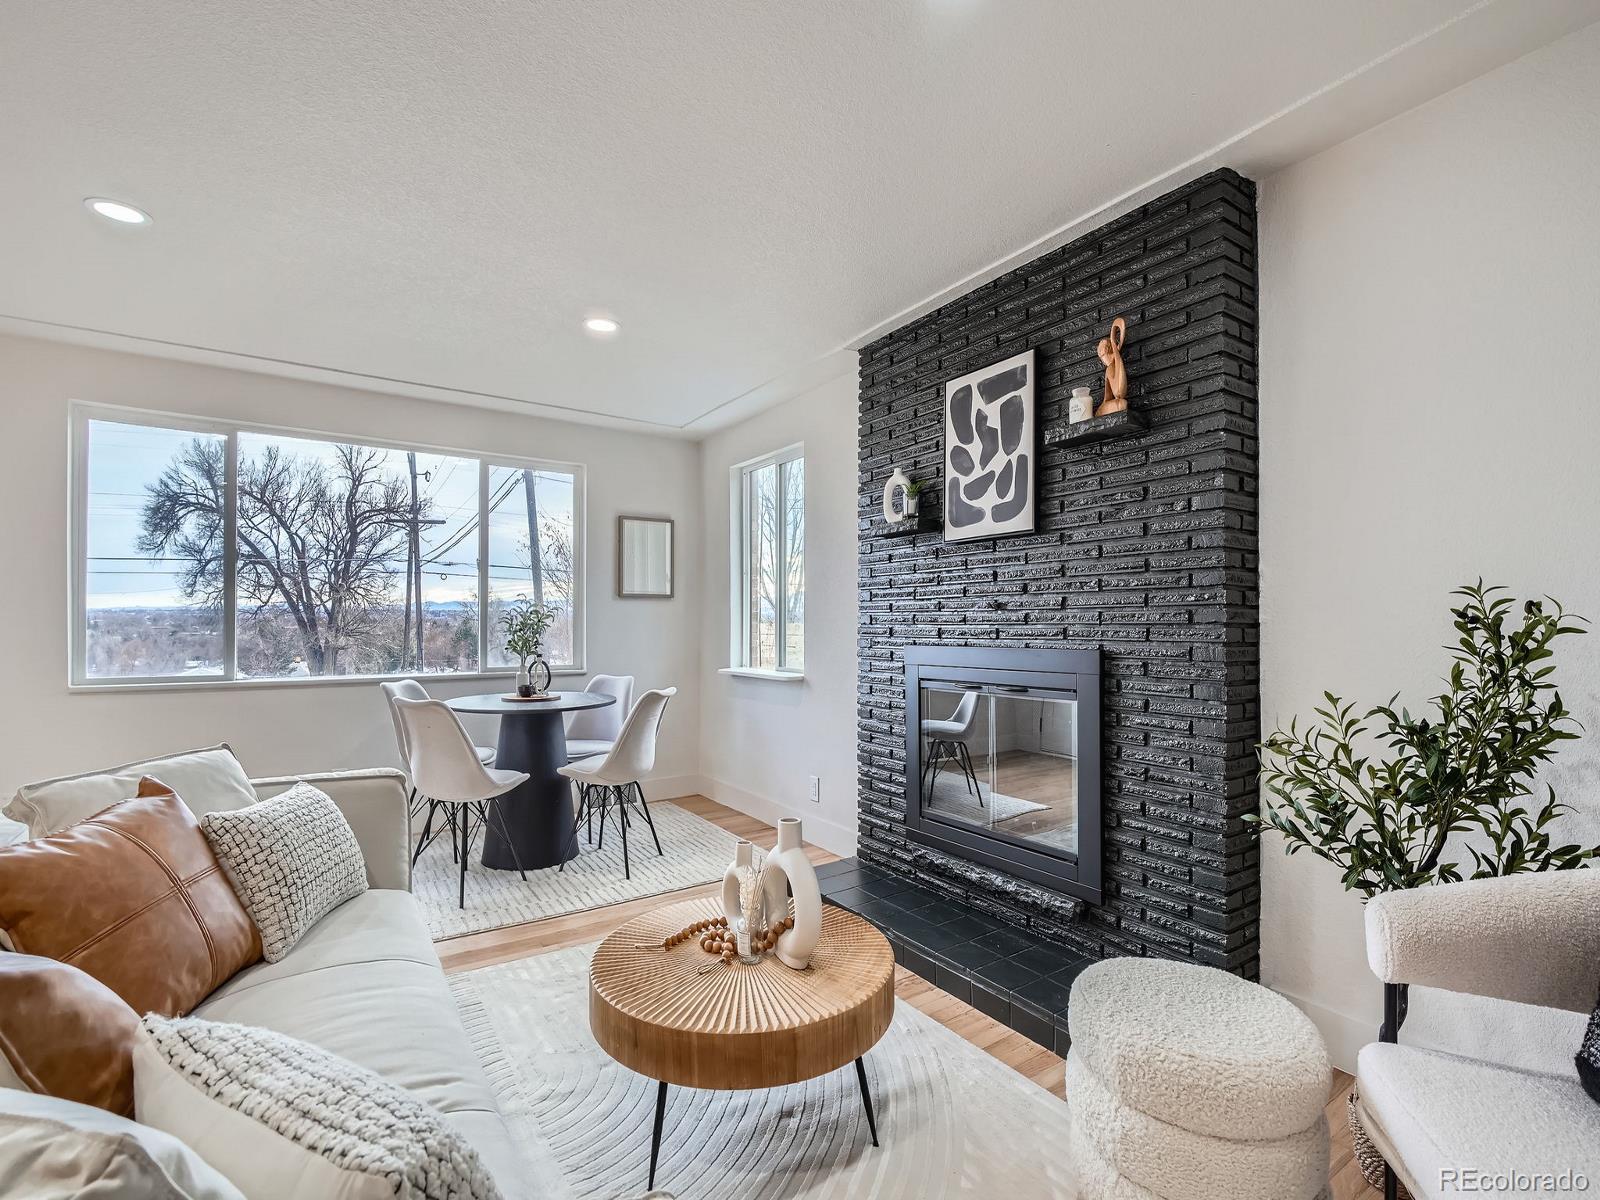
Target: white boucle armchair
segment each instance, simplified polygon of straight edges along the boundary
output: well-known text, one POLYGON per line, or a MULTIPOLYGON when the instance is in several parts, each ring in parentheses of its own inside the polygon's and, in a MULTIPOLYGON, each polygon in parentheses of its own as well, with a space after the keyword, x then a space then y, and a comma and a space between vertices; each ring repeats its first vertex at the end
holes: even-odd
POLYGON ((1392 893, 1369 900, 1365 915, 1369 965, 1385 986, 1385 1018, 1379 1042, 1363 1047, 1358 1058, 1357 1082, 1362 1123, 1391 1167, 1385 1195, 1394 1200, 1397 1177, 1417 1198, 1453 1197, 1470 1192, 1504 1195, 1559 1193, 1561 1177, 1585 1176, 1587 1189, 1600 1187, 1600 1107, 1586 1095, 1574 1072, 1552 1076, 1398 1043, 1410 984, 1586 1014, 1594 1008, 1600 988, 1600 871, 1585 869, 1470 881, 1392 893))

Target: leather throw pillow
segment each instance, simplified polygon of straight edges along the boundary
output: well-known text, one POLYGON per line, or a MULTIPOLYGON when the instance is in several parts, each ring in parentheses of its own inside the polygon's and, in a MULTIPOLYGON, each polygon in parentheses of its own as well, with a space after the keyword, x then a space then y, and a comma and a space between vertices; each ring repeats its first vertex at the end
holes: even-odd
POLYGON ((126 800, 56 834, 0 848, 0 923, 16 951, 52 958, 79 968, 109 987, 138 1014, 184 1015, 231 976, 261 958, 260 938, 188 808, 168 787, 145 778, 135 799, 126 800))
POLYGON ((133 1045, 140 1032, 139 1017, 108 987, 76 968, 51 959, 16 953, 0 953, 0 1050, 22 1083, 32 1091, 130 1116, 133 1112, 133 1045))

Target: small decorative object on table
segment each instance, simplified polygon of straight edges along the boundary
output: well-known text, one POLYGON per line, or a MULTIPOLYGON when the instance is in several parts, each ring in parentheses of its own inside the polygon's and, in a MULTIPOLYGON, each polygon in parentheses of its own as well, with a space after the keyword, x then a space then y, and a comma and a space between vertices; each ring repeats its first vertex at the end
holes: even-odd
POLYGON ((1074 424, 1090 419, 1094 415, 1095 403, 1092 393, 1088 387, 1074 387, 1069 402, 1069 410, 1068 415, 1069 423, 1074 424))
POLYGON ((1101 362, 1105 365, 1103 398, 1094 415, 1101 416, 1127 411, 1128 405, 1127 394, 1128 380, 1121 353, 1126 333, 1126 321, 1120 316, 1113 320, 1108 337, 1101 339, 1097 346, 1097 354, 1101 362))
POLYGON ((553 607, 535 603, 524 596, 518 596, 500 616, 499 623, 505 635, 505 646, 508 653, 516 656, 519 662, 516 691, 518 697, 526 699, 547 694, 552 678, 551 670, 542 657, 542 639, 557 615, 553 607), (543 680, 536 684, 533 679, 540 674, 543 680))
POLYGON ((736 949, 741 962, 749 965, 760 961, 760 952, 753 949, 752 942, 762 936, 766 930, 765 897, 758 872, 754 864, 754 847, 749 841, 740 841, 736 847, 735 861, 725 874, 723 889, 723 906, 727 923, 734 933, 736 949))
POLYGON ((814 869, 803 847, 801 821, 796 818, 783 818, 779 820, 777 848, 767 859, 762 874, 767 914, 789 912, 790 896, 793 904, 792 926, 778 938, 775 947, 776 956, 785 965, 796 970, 806 970, 817 947, 821 931, 822 909, 820 890, 814 869))

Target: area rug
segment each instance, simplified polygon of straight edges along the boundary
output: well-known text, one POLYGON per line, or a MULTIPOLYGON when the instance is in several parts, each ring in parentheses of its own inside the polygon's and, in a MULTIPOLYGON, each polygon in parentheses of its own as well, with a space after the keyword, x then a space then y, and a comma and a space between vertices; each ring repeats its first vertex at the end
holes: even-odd
MULTIPOLYGON (((845 1200, 924 1200, 952 1196, 1037 1200, 1073 1196, 1066 1105, 916 1009, 898 1000, 891 1029, 866 1058, 881 1146, 872 1147, 853 1070, 848 1067, 812 1081, 766 1091, 718 1092, 673 1088, 669 1094, 656 1187, 682 1200, 845 1200)), ((587 970, 592 944, 452 976, 457 1003, 530 1170, 557 1200, 609 1200, 645 1194, 656 1084, 614 1063, 591 1038, 587 1016, 587 970)))
POLYGON ((935 778, 932 790, 934 802, 938 807, 991 824, 997 824, 1030 813, 1046 810, 1049 806, 996 792, 987 791, 983 793, 984 801, 982 805, 969 789, 970 785, 963 774, 950 774, 947 769, 942 769, 935 778))
POLYGON ((664 853, 659 857, 643 820, 633 822, 629 837, 630 878, 625 881, 620 837, 614 819, 607 827, 603 847, 588 844, 580 830, 578 841, 580 853, 564 867, 528 871, 525 883, 515 871, 490 870, 480 863, 481 841, 476 842, 467 872, 465 909, 459 908, 459 868, 452 858, 448 835, 431 843, 414 867, 413 892, 423 908, 433 938, 442 939, 585 910, 719 880, 733 859, 736 836, 670 802, 651 802, 650 809, 664 853))

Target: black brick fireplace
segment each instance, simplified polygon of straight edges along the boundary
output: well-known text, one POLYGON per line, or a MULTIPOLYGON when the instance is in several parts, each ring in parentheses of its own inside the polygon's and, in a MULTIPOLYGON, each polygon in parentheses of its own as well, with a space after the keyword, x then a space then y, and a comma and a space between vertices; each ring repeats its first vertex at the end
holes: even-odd
MULTIPOLYGON (((924 940, 895 940, 909 965, 981 1006, 1007 1004, 1017 1026, 1047 1045, 1063 1029, 1066 985, 1085 960, 1114 955, 1159 955, 1214 965, 1254 978, 1258 969, 1259 848, 1242 815, 1256 807, 1255 744, 1258 738, 1256 271, 1255 185, 1226 169, 1207 175, 1001 277, 872 343, 860 352, 859 491, 858 860, 833 868, 831 889, 877 918, 908 913, 924 940), (907 648, 913 657, 946 647, 1036 652, 1093 654, 1102 673, 1093 820, 1098 887, 1045 877, 921 832, 907 804, 919 794, 918 738, 908 735, 907 648), (1034 534, 946 543, 938 526, 887 526, 878 510, 886 478, 897 466, 925 484, 924 506, 939 512, 943 482, 943 384, 1030 348, 1036 350, 1040 469, 1034 534), (1096 343, 1117 315, 1126 317, 1130 407, 1147 425, 1088 446, 1063 438, 1071 388, 1101 388, 1096 343)), ((937 748, 949 791, 971 752, 944 743, 937 748)))

